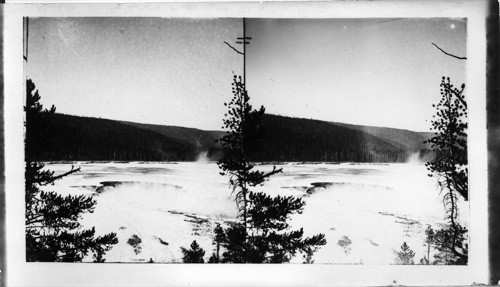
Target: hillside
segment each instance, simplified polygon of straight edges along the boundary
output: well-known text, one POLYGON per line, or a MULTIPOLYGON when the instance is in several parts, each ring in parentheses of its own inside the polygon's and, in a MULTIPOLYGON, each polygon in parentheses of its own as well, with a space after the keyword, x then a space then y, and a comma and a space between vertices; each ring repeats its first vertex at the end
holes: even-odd
POLYGON ((156 132, 128 125, 112 120, 75 116, 60 114, 55 114, 52 126, 53 133, 50 137, 50 149, 43 151, 37 156, 41 160, 100 160, 145 161, 159 160, 174 161, 186 161, 195 160, 197 155, 196 148, 188 142, 164 136, 156 132))
POLYGON ((165 137, 182 142, 194 148, 197 153, 203 152, 207 152, 209 157, 216 157, 220 149, 220 144, 216 144, 216 140, 222 136, 226 132, 220 131, 208 131, 192 128, 173 126, 160 125, 146 124, 123 121, 120 122, 137 128, 138 128, 155 132, 165 137))
MULTIPOLYGON (((216 140, 225 133, 221 131, 208 131, 191 128, 147 124, 56 114, 53 124, 54 133, 50 137, 51 147, 39 155, 40 160, 65 160, 172 161, 195 161, 202 152, 214 161, 224 155, 216 140)), ((392 128, 370 127, 272 115, 265 115, 263 125, 266 135, 263 141, 263 149, 260 153, 251 155, 251 159, 257 161, 296 161, 361 162, 405 162, 411 155, 418 154, 423 157, 429 152, 423 143, 426 138, 426 134, 392 128)))
POLYGON ((362 131, 369 134, 379 138, 401 148, 408 148, 414 150, 418 150, 427 148, 423 142, 433 136, 433 133, 427 132, 415 132, 407 130, 392 128, 369 126, 356 125, 341 123, 330 123, 333 125, 341 126, 362 131))
POLYGON ((264 141, 265 150, 257 157, 262 160, 303 161, 326 161, 343 162, 347 161, 358 162, 404 162, 411 154, 424 152, 423 139, 417 133, 395 129, 380 128, 391 130, 391 138, 375 134, 373 130, 365 131, 363 127, 355 128, 349 125, 331 123, 323 121, 270 115, 265 115, 264 126, 266 130, 266 137, 264 141))

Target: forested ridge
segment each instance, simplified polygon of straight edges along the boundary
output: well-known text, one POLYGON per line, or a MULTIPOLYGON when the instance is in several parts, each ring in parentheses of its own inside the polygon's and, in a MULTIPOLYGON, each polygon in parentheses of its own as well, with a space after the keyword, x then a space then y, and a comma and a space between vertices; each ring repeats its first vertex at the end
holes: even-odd
POLYGON ((342 126, 351 129, 356 129, 369 134, 375 136, 396 146, 400 148, 417 150, 424 149, 428 149, 428 146, 423 142, 435 135, 431 132, 417 132, 401 129, 382 127, 368 126, 356 125, 341 123, 331 123, 334 125, 342 126))
MULTIPOLYGON (((225 132, 219 131, 208 131, 192 128, 146 124, 60 114, 55 114, 52 124, 53 130, 52 134, 48 135, 50 144, 40 153, 40 160, 50 161, 69 160, 132 161, 195 161, 203 151, 212 161, 223 157, 222 147, 215 141, 225 132)), ((266 134, 261 152, 250 155, 253 161, 302 161, 357 162, 405 162, 410 155, 417 153, 424 157, 430 152, 422 142, 428 138, 427 134, 398 129, 358 126, 307 119, 270 115, 265 115, 262 123, 266 134)))
POLYGON ((152 161, 189 161, 197 159, 194 147, 188 143, 172 138, 166 137, 156 132, 129 125, 112 120, 75 116, 60 114, 55 114, 53 122, 53 133, 50 137, 50 146, 40 154, 40 160, 89 160, 152 161))
POLYGON ((266 133, 266 137, 263 141, 265 147, 262 153, 256 156, 258 160, 299 161, 370 162, 404 162, 411 154, 418 153, 424 156, 428 152, 423 142, 426 138, 418 133, 398 129, 358 126, 337 123, 333 123, 317 120, 286 117, 273 115, 265 115, 263 123, 266 133), (384 129, 384 135, 391 134, 391 137, 375 136, 374 129, 384 129), (364 131, 365 128, 372 132, 364 131), (408 137, 409 133, 413 137, 408 137))
POLYGON ((120 122, 138 128, 155 132, 163 136, 174 140, 179 141, 193 149, 195 160, 200 152, 206 152, 208 157, 217 158, 221 156, 221 150, 220 145, 216 141, 225 134, 223 131, 209 131, 192 128, 175 126, 159 125, 138 123, 132 122, 122 121, 120 122))

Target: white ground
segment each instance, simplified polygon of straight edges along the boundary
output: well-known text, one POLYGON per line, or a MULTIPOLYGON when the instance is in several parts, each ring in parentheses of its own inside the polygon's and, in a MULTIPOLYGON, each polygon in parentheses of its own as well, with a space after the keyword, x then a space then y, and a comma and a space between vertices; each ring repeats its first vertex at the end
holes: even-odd
MULTIPOLYGON (((427 224, 437 228, 443 223, 444 209, 433 178, 428 177, 424 164, 305 164, 287 163, 282 165, 284 172, 274 176, 259 190, 274 195, 292 195, 304 197, 306 204, 303 214, 292 217, 291 223, 295 230, 303 226, 306 235, 325 233, 327 242, 314 256, 315 263, 354 264, 394 264, 395 253, 405 241, 415 252, 416 263, 428 252, 424 243, 427 224), (309 196, 306 192, 313 182, 330 182, 334 184, 326 188, 315 188, 309 196), (339 240, 350 241, 348 245, 341 246, 339 240)), ((213 232, 216 223, 226 223, 235 219, 236 208, 230 192, 226 177, 221 176, 215 163, 81 163, 73 163, 81 168, 81 172, 68 176, 47 189, 63 193, 94 195, 98 203, 94 213, 84 215, 81 222, 86 229, 95 226, 97 234, 117 232, 119 243, 105 255, 106 262, 146 262, 151 259, 155 262, 182 262, 180 247, 188 247, 195 239, 206 252, 205 261, 209 258, 215 247, 212 242, 213 232), (135 234, 142 240, 138 254, 127 241, 135 234), (116 181, 119 185, 102 187, 105 182, 116 181), (96 194, 96 188, 103 191, 96 194)), ((59 173, 70 169, 71 164, 47 164, 48 168, 59 173)), ((460 221, 467 225, 468 205, 460 201, 460 221)), ((273 166, 263 165, 257 167, 268 171, 273 166)), ((298 255, 292 262, 302 262, 302 256, 298 255)))

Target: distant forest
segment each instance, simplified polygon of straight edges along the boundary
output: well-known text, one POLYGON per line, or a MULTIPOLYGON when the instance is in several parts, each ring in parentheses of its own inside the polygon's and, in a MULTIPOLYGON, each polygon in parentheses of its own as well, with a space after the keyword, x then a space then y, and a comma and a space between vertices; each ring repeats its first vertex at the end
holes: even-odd
POLYGON ((430 135, 426 133, 422 134, 398 129, 358 126, 307 119, 295 118, 271 115, 266 115, 263 123, 266 133, 264 140, 264 149, 262 153, 255 155, 255 159, 261 161, 318 161, 341 162, 405 162, 411 154, 418 153, 420 157, 428 157, 429 149, 423 143, 430 135))
MULTIPOLYGON (((35 156, 43 161, 195 161, 202 153, 212 160, 217 160, 224 156, 224 152, 216 141, 225 132, 221 131, 208 131, 191 128, 145 124, 96 118, 82 117, 60 114, 56 114, 52 123, 52 133, 47 136, 49 144, 35 156)), ((398 129, 361 126, 273 115, 265 115, 263 123, 265 134, 262 151, 251 155, 253 161, 316 161, 339 162, 405 162, 410 156, 415 155, 425 160, 430 156, 430 150, 423 142, 430 137, 432 133, 421 133, 398 129)))

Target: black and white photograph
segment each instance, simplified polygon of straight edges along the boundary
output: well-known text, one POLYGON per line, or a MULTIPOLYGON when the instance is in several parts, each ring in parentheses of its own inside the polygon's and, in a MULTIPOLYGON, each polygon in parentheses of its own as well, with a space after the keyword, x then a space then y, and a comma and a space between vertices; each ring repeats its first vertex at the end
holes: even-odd
POLYGON ((480 126, 477 121, 478 95, 470 91, 470 18, 453 16, 405 17, 274 17, 253 15, 200 17, 198 13, 181 17, 90 15, 37 15, 33 13, 22 16, 22 73, 22 121, 24 182, 24 234, 22 262, 30 266, 67 266, 141 266, 200 266, 282 264, 288 266, 361 267, 452 268, 478 267, 471 254, 480 242, 474 235, 473 207, 480 201, 470 177, 479 175, 472 165, 475 147, 471 143, 471 126, 480 126))
POLYGON ((465 77, 467 22, 463 19, 263 19, 61 18, 26 18, 26 41, 26 261, 140 262, 159 263, 288 263, 383 264, 467 264, 468 240, 467 96, 465 77))

